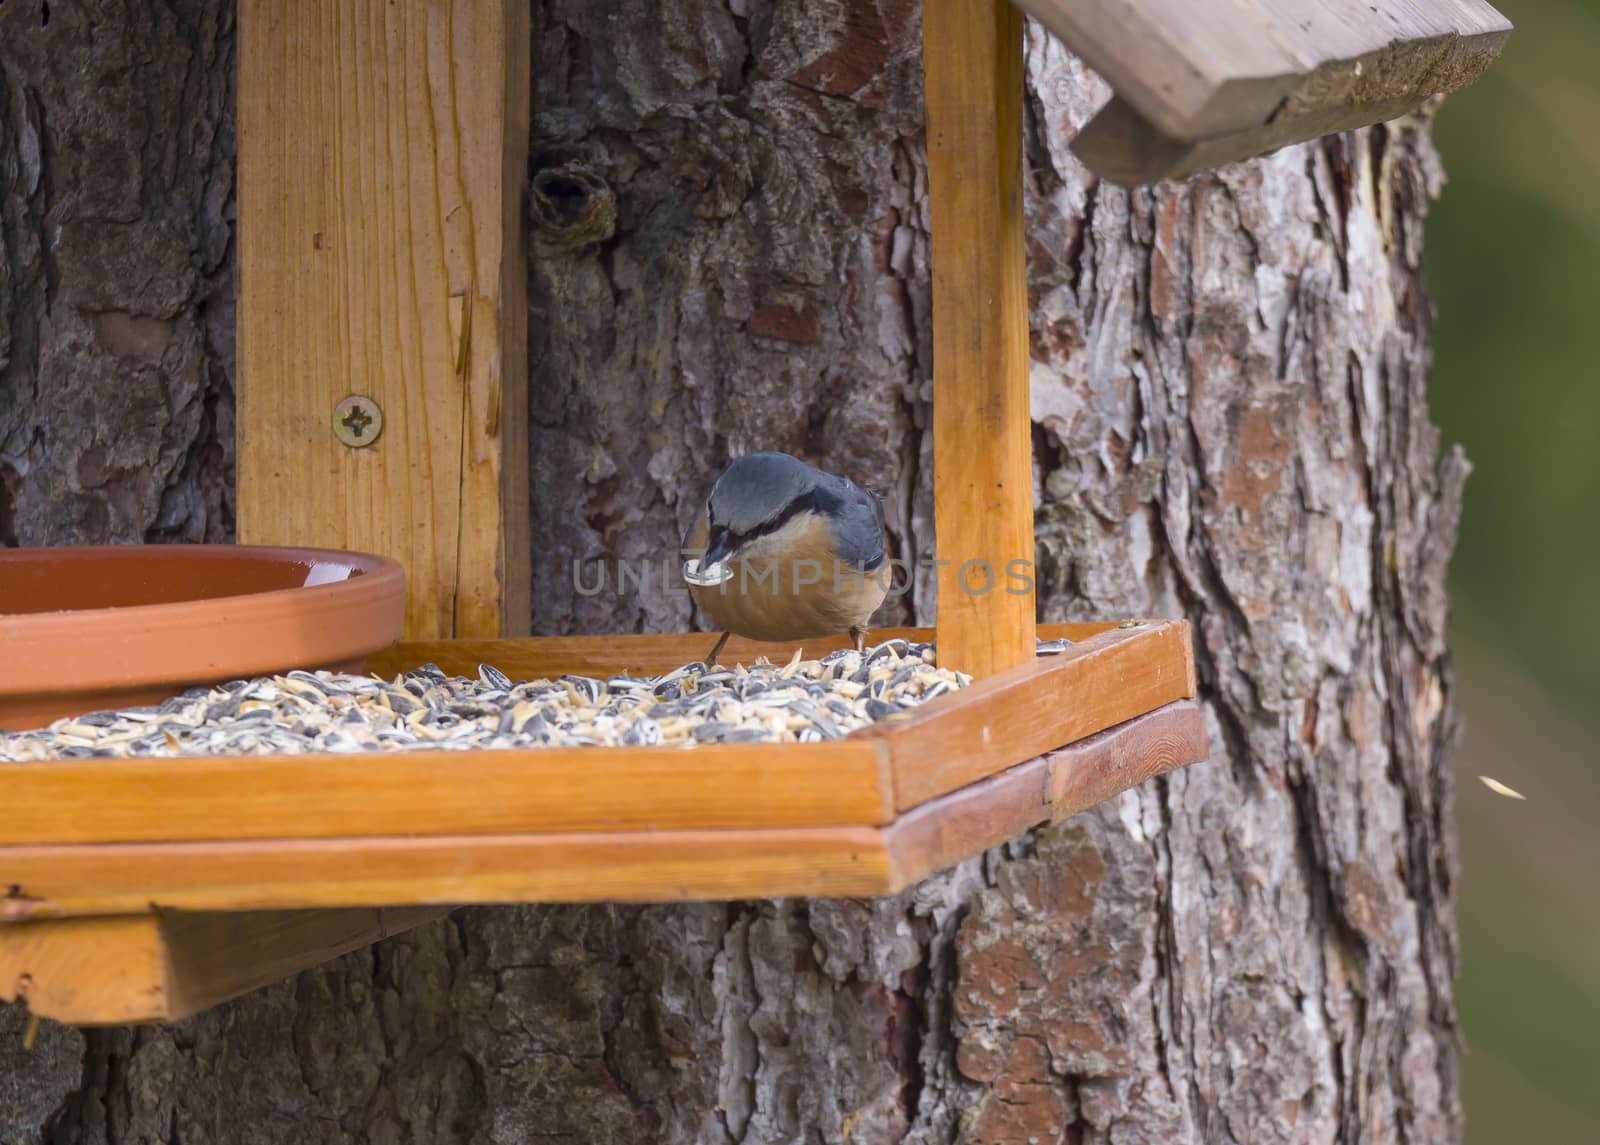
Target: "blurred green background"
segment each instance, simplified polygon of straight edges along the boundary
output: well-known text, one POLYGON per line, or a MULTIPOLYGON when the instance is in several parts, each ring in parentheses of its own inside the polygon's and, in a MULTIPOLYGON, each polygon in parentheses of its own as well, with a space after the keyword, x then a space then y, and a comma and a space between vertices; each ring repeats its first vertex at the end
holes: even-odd
POLYGON ((1467 1045, 1463 1082, 1470 1144, 1600 1142, 1600 830, 1600 602, 1594 593, 1600 560, 1600 77, 1600 0, 1495 0, 1517 27, 1502 58, 1475 86, 1444 101, 1434 131, 1449 182, 1429 218, 1428 280, 1439 315, 1430 399, 1446 443, 1462 442, 1474 467, 1452 579, 1455 613, 1454 644, 1466 730, 1456 760, 1464 880, 1459 892, 1463 964, 1458 996, 1467 1045), (1521 803, 1490 793, 1477 776, 1491 775, 1527 796, 1521 803))

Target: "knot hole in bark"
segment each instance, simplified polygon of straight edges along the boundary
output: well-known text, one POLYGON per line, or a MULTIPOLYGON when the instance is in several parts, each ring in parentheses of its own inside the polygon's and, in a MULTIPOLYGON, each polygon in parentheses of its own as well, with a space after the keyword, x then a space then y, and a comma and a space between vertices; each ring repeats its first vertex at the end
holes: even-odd
POLYGON ((530 216, 539 242, 548 247, 563 250, 573 250, 607 241, 615 233, 616 203, 614 192, 601 177, 584 166, 569 163, 542 169, 534 175, 531 183, 530 216))

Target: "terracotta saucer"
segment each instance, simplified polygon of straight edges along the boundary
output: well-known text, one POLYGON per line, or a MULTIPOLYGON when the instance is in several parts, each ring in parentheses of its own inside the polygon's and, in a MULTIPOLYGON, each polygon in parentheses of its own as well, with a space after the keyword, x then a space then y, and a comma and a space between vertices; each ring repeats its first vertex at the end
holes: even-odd
POLYGON ((340 551, 224 545, 133 545, 71 548, 0 549, 0 728, 18 731, 41 727, 60 717, 157 702, 189 687, 299 668, 360 670, 367 656, 394 644, 403 630, 405 571, 394 559, 340 551))

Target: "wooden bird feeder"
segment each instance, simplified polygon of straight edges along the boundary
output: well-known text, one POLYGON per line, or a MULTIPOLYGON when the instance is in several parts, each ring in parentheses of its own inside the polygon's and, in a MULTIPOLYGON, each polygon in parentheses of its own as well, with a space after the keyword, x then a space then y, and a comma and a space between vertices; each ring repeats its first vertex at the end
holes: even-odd
MULTIPOLYGON (((976 683, 895 720, 829 743, 519 750, 394 755, 78 761, 5 766, 0 865, 0 997, 23 997, 34 1013, 81 1025, 176 1019, 464 904, 880 895, 1207 754, 1187 622, 1150 618, 1038 628, 1033 595, 963 593, 953 566, 941 570, 936 629, 940 662, 972 673, 976 683), (1065 653, 1035 657, 1036 637, 1072 639, 1065 653)), ((342 0, 321 4, 243 0, 239 8, 239 540, 345 548, 396 556, 409 570, 408 639, 369 666, 387 674, 431 661, 464 675, 486 660, 519 677, 665 671, 704 655, 705 635, 530 639, 523 182, 529 140, 530 36, 526 4, 511 0, 342 0)), ((1141 181, 1386 117, 1470 79, 1496 53, 1508 26, 1486 3, 1322 0, 925 0, 923 26, 933 238, 935 504, 939 550, 1005 563, 1034 558, 1022 184, 1023 10, 1036 16, 1109 79, 1119 95, 1078 140, 1080 155, 1104 175, 1141 181)), ((787 656, 792 648, 731 641, 728 660, 787 656)), ((875 633, 932 639, 934 630, 875 633)))

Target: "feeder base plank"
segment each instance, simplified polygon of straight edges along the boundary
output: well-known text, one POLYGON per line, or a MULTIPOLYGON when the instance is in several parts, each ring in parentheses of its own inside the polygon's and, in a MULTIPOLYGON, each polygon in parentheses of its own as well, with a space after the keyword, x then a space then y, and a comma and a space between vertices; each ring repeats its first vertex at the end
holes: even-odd
POLYGON ((1062 820, 1114 797, 1149 780, 1209 758, 1209 738, 1203 713, 1197 701, 1182 701, 1050 753, 1046 758, 1050 766, 1048 800, 1053 821, 1062 820))
POLYGON ((448 913, 448 907, 414 907, 215 914, 167 912, 31 921, 0 926, 0 1000, 24 1001, 32 1014, 75 1025, 105 1025, 177 1020, 448 913))
POLYGON ((797 896, 859 896, 885 893, 890 886, 890 865, 880 830, 871 827, 366 838, 6 848, 0 858, 1 877, 28 897, 0 899, 0 931, 6 919, 128 913, 149 905, 199 911, 244 911, 407 904, 634 902, 708 901, 797 896))
POLYGON ((1148 780, 1208 758, 1208 738, 1202 713, 1197 703, 1185 700, 1100 733, 925 804, 899 817, 888 831, 894 867, 894 890, 903 889, 968 857, 998 845, 1039 823, 1059 822, 1148 780))

